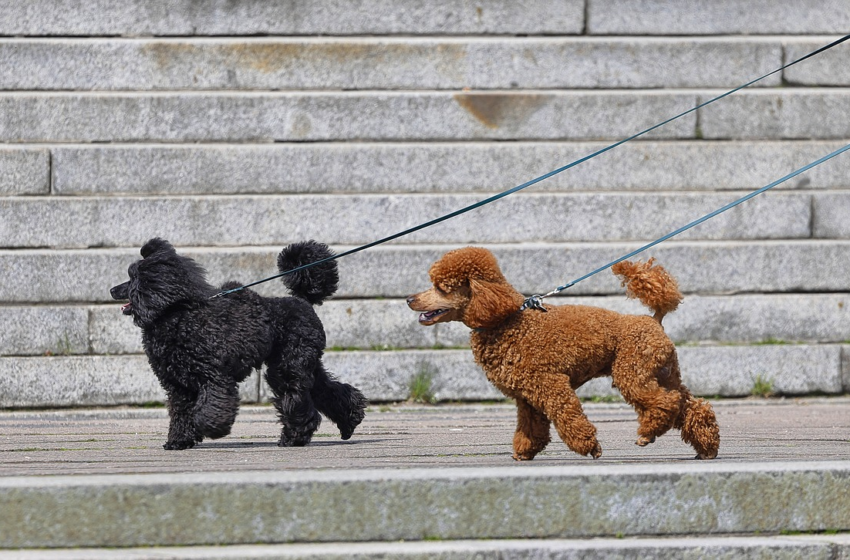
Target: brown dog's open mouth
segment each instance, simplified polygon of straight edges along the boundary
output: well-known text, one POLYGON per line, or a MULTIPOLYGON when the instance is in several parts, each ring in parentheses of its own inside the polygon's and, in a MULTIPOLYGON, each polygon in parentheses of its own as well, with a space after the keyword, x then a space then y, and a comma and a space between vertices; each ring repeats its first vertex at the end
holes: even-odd
POLYGON ((126 315, 130 315, 132 311, 132 305, 131 303, 127 303, 121 307, 121 310, 122 314, 126 315))
POLYGON ((419 323, 429 322, 448 312, 450 309, 437 309, 439 310, 423 312, 419 316, 419 323))

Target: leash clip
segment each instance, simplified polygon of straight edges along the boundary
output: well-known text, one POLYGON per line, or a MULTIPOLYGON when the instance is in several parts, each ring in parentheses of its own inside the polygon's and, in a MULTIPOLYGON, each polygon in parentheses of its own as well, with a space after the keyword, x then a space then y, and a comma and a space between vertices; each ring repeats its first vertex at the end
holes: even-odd
POLYGON ((543 305, 543 296, 538 294, 539 295, 533 295, 525 299, 519 311, 523 311, 527 309, 535 309, 543 312, 547 312, 547 309, 543 305))

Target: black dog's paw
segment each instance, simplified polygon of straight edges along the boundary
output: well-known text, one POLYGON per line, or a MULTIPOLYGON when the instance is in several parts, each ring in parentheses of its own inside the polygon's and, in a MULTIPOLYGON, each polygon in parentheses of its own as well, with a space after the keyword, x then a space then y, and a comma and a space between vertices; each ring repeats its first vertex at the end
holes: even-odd
POLYGON ((310 443, 312 437, 312 433, 308 434, 289 434, 283 433, 278 442, 278 447, 303 447, 310 443))
POLYGON ((348 423, 337 425, 340 431, 341 439, 344 440, 349 440, 352 436, 356 428, 361 422, 363 418, 362 414, 358 417, 354 417, 350 419, 348 423))
POLYGON ((359 391, 356 390, 356 396, 355 403, 348 416, 345 420, 337 424, 342 440, 346 440, 350 439, 356 429, 365 417, 365 409, 368 403, 359 391))
POLYGON ((189 440, 179 440, 169 441, 164 444, 163 447, 166 450, 182 450, 191 448, 195 446, 196 441, 191 439, 189 440))

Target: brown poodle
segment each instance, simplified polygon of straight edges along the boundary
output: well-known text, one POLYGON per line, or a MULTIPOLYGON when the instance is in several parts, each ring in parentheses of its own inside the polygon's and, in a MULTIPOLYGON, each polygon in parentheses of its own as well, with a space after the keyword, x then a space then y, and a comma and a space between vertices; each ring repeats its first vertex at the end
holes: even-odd
POLYGON ((585 416, 575 390, 593 377, 612 376, 612 383, 638 414, 637 446, 646 446, 673 427, 680 429, 682 439, 697 451, 697 458, 714 459, 719 448, 719 429, 710 403, 692 396, 681 380, 675 347, 660 325, 664 315, 676 309, 682 298, 675 281, 662 267, 647 263, 620 262, 612 271, 622 277, 628 296, 637 298, 654 312, 654 317, 625 315, 601 308, 574 305, 544 306, 546 311, 531 309, 520 311, 525 298, 505 280, 492 253, 482 248, 469 247, 448 252, 428 271, 434 287, 406 299, 410 308, 421 313, 418 321, 425 326, 457 320, 472 328, 471 345, 475 359, 498 390, 517 401, 517 429, 513 440, 514 460, 530 460, 550 442, 550 420, 569 449, 598 459, 602 451, 596 437, 596 429, 585 416))

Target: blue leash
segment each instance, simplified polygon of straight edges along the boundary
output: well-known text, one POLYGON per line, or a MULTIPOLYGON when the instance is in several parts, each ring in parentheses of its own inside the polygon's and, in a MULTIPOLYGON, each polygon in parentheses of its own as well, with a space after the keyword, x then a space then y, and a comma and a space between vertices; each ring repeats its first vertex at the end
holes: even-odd
POLYGON ((520 310, 531 308, 546 311, 542 304, 542 299, 559 293, 590 277, 611 267, 700 224, 762 193, 819 165, 824 162, 850 150, 849 144, 805 166, 800 168, 785 176, 718 209, 625 255, 619 258, 545 294, 531 296, 525 300, 520 310))
POLYGON ((216 293, 212 298, 223 296, 232 293, 326 262, 344 257, 390 241, 442 222, 490 203, 531 186, 574 167, 613 149, 625 143, 640 137, 667 124, 752 85, 779 72, 836 46, 850 39, 850 33, 839 39, 785 65, 773 71, 711 99, 651 127, 601 149, 559 168, 493 196, 440 217, 386 237, 332 256, 235 288, 216 293))

